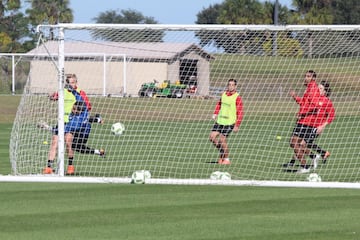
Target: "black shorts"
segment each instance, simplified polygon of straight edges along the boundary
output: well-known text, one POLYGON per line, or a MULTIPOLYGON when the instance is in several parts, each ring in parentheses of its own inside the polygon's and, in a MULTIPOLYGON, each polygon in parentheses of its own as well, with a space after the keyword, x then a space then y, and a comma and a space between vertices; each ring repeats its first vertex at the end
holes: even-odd
POLYGON ((308 143, 308 144, 313 142, 318 135, 316 134, 317 130, 317 128, 301 124, 297 124, 293 131, 292 135, 294 136, 298 136, 299 138, 304 139, 305 142, 308 143))
POLYGON ((88 140, 89 136, 88 134, 85 134, 81 132, 74 132, 73 135, 73 144, 87 145, 86 144, 88 140))
POLYGON ((232 125, 221 125, 217 123, 216 122, 213 126, 212 131, 218 132, 226 137, 228 137, 232 131, 235 125, 234 124, 232 125))

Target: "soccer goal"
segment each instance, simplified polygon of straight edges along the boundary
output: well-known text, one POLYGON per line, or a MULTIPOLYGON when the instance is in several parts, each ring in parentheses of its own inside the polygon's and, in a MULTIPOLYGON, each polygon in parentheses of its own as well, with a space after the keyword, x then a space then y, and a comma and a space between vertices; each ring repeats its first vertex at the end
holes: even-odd
POLYGON ((142 170, 150 172, 149 183, 180 184, 237 184, 306 186, 318 180, 312 172, 321 177, 322 184, 327 183, 331 186, 359 186, 360 170, 360 26, 331 25, 304 26, 232 25, 150 25, 60 24, 48 26, 39 26, 39 45, 28 54, 35 55, 30 63, 30 73, 17 113, 12 132, 10 146, 10 158, 13 176, 69 181, 113 181, 128 182, 135 171, 142 170), (318 83, 324 80, 330 83, 332 91, 330 98, 336 110, 336 118, 316 140, 317 144, 330 153, 325 163, 320 159, 315 169, 312 158, 306 158, 310 171, 306 173, 299 173, 299 162, 285 168, 283 164, 289 162, 294 154, 289 142, 294 127, 299 106, 288 93, 293 89, 299 97, 305 92, 304 77, 307 70, 315 70, 318 83), (40 122, 51 126, 62 125, 64 75, 70 73, 77 74, 79 87, 87 93, 93 107, 90 114, 101 114, 104 124, 93 124, 87 144, 92 147, 105 150, 105 157, 93 154, 74 153, 75 176, 65 176, 67 161, 64 146, 63 129, 59 129, 59 152, 55 166, 56 171, 49 176, 42 173, 47 164, 49 147, 51 143, 52 132, 37 127, 40 122), (216 104, 226 89, 229 79, 237 79, 237 89, 243 101, 244 115, 238 132, 232 132, 227 139, 231 165, 218 164, 219 151, 208 139, 214 123, 212 117, 216 104), (125 130, 113 135, 112 124, 121 122, 125 130), (59 91, 59 101, 50 101, 48 94, 59 91))

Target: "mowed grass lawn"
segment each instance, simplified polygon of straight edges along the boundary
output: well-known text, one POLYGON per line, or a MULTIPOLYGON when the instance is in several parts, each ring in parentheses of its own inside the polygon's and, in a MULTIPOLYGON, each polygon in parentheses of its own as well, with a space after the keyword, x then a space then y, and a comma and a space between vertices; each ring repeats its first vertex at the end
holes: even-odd
POLYGON ((38 239, 134 239, 158 240, 231 239, 263 240, 314 239, 335 240, 360 239, 360 191, 347 189, 266 188, 259 187, 153 185, 107 184, 68 184, 46 183, 0 183, 2 210, 0 214, 0 239, 38 239))
MULTIPOLYGON (((0 182, 0 189, 0 239, 24 239, 28 240, 51 239, 142 239, 150 240, 173 239, 202 239, 235 239, 325 239, 360 239, 360 191, 353 189, 274 188, 226 186, 196 186, 162 185, 100 184, 42 183, 22 183, 0 182)), ((10 174, 9 153, 9 141, 11 126, 17 102, 16 97, 0 97, 0 103, 7 103, 7 108, 3 108, 0 127, 0 174, 10 174)))

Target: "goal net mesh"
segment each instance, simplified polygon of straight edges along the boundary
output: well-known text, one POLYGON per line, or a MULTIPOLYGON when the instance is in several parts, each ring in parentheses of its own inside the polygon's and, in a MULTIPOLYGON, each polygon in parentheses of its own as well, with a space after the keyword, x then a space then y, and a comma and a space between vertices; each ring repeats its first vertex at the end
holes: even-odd
MULTIPOLYGON (((330 83, 332 90, 331 98, 336 110, 336 118, 316 140, 317 144, 331 153, 325 165, 321 160, 317 169, 311 168, 311 172, 319 173, 323 181, 346 182, 358 182, 360 178, 360 108, 360 35, 359 26, 255 26, 187 25, 183 26, 157 25, 81 25, 63 24, 56 26, 40 26, 39 46, 28 54, 34 55, 30 62, 30 71, 12 131, 10 147, 10 159, 14 175, 41 175, 47 163, 52 134, 37 127, 39 122, 45 122, 50 126, 56 126, 58 119, 58 102, 49 100, 48 94, 59 90, 59 55, 64 54, 64 74, 73 73, 77 75, 79 87, 87 93, 93 107, 90 114, 101 114, 104 124, 93 124, 87 145, 96 149, 106 149, 105 158, 98 155, 74 153, 75 175, 83 177, 130 177, 135 170, 148 170, 155 179, 208 179, 214 171, 228 172, 234 180, 305 181, 308 174, 298 174, 299 163, 290 169, 281 166, 291 159, 294 153, 289 144, 299 106, 289 95, 291 88, 301 97, 305 90, 304 75, 310 69, 317 73, 317 81, 325 80, 330 83), (238 81, 237 89, 244 103, 244 117, 238 132, 232 132, 228 138, 231 165, 218 165, 219 152, 208 139, 214 122, 212 118, 215 107, 231 78, 238 81), (117 122, 123 123, 126 130, 120 135, 112 135, 111 126, 117 122), (59 51, 61 29, 64 29, 64 52, 59 51)), ((66 171, 67 159, 65 155, 64 162, 66 171)), ((311 159, 307 157, 308 165, 312 164, 311 159)))

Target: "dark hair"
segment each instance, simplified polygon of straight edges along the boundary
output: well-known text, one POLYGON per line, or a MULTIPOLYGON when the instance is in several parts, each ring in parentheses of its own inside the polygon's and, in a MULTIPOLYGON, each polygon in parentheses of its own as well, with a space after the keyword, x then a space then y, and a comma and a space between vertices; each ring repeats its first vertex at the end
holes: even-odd
POLYGON ((315 76, 317 76, 315 71, 313 70, 308 70, 307 72, 312 74, 312 77, 315 78, 317 77, 315 76))
POLYGON ((230 82, 234 82, 236 86, 237 84, 237 80, 235 79, 230 79, 229 78, 228 83, 230 82))
POLYGON ((331 93, 330 83, 328 83, 328 82, 324 80, 319 83, 323 86, 324 86, 324 89, 326 93, 326 96, 329 97, 331 93))

